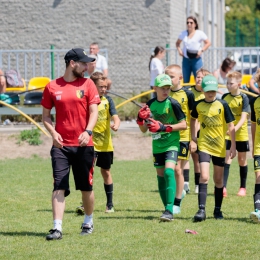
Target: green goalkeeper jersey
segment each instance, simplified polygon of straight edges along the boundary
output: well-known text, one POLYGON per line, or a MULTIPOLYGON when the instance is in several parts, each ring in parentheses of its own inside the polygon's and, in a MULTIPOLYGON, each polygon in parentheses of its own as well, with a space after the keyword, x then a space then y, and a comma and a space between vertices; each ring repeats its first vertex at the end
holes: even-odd
MULTIPOLYGON (((164 101, 159 101, 155 98, 151 99, 147 104, 151 111, 153 119, 159 121, 163 124, 167 125, 171 125, 176 124, 181 121, 185 120, 185 116, 178 101, 168 96, 164 101)), ((152 140, 153 138, 152 144, 154 154, 161 153, 172 150, 179 151, 179 145, 180 135, 179 131, 174 131, 169 133, 167 132, 162 132, 152 133, 152 140)))

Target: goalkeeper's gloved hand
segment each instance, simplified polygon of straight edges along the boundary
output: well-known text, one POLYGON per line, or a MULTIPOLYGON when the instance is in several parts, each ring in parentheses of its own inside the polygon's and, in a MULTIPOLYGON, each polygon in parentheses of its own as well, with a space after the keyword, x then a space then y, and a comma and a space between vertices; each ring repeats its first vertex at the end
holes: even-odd
POLYGON ((157 132, 172 132, 172 128, 171 126, 162 124, 160 121, 157 121, 151 118, 149 119, 149 123, 147 124, 149 131, 154 133, 157 132))
POLYGON ((137 121, 136 121, 138 125, 142 125, 144 124, 144 120, 148 119, 149 118, 151 113, 150 109, 147 105, 145 106, 139 110, 138 114, 137 121))

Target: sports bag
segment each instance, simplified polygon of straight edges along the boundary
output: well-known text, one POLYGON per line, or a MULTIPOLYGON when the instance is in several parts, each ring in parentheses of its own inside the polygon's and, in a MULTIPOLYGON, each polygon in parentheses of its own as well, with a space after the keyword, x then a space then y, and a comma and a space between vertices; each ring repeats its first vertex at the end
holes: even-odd
POLYGON ((8 86, 11 87, 17 87, 22 86, 24 85, 21 77, 18 71, 14 70, 7 70, 5 73, 6 81, 8 86))

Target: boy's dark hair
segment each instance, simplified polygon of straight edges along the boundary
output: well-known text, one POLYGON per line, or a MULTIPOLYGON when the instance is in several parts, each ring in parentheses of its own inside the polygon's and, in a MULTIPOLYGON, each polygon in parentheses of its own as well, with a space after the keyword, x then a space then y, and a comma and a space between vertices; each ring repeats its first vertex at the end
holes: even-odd
POLYGON ((189 16, 187 19, 188 22, 188 18, 189 19, 193 20, 196 26, 195 25, 195 30, 198 30, 199 28, 198 23, 196 17, 192 16, 189 16))
POLYGON ((100 72, 95 72, 91 74, 90 78, 94 83, 95 84, 96 84, 98 80, 107 80, 107 77, 102 74, 104 73, 100 72))
POLYGON ((160 46, 156 46, 154 50, 154 51, 153 55, 150 56, 149 65, 149 70, 150 72, 150 67, 151 61, 154 57, 158 55, 159 52, 163 52, 165 49, 164 48, 160 46))
POLYGON ((236 62, 228 57, 224 59, 221 66, 221 70, 224 72, 227 72, 225 71, 229 68, 232 69, 236 64, 236 62))

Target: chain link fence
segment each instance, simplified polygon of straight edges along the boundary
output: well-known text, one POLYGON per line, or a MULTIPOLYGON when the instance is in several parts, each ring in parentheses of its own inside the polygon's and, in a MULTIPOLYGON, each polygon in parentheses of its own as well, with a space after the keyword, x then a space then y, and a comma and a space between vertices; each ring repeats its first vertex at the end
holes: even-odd
MULTIPOLYGON (((100 54, 105 56, 108 60, 109 72, 109 76, 112 81, 112 91, 128 97, 150 89, 149 83, 150 79, 148 66, 150 57, 152 52, 152 48, 122 48, 120 49, 101 49, 100 54)), ((5 71, 9 69, 17 69, 28 84, 31 77, 44 76, 56 78, 64 74, 65 68, 64 55, 68 50, 63 49, 57 50, 0 50, 0 68, 5 71)), ((225 48, 211 48, 204 52, 202 58, 204 63, 203 68, 213 71, 218 68, 226 57, 230 57, 237 62, 235 69, 240 71, 244 74, 251 74, 259 67, 260 47, 254 47, 238 48, 229 47, 225 48)), ((175 48, 168 48, 165 57, 162 62, 166 66, 172 64, 177 64, 181 66, 182 59, 175 48)))

